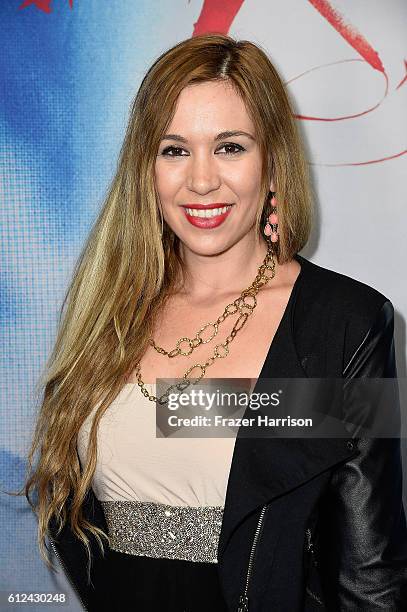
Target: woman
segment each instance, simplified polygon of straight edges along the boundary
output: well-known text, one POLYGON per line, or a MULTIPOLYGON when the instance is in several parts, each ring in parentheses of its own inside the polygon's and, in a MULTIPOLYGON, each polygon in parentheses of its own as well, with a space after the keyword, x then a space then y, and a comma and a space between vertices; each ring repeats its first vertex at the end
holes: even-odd
POLYGON ((185 40, 161 56, 148 71, 135 98, 117 170, 103 208, 81 256, 67 299, 67 307, 44 381, 45 393, 29 461, 40 449, 38 464, 26 484, 26 494, 36 490, 41 551, 47 534, 85 609, 195 611, 402 610, 407 603, 407 533, 402 502, 399 439, 289 439, 211 438, 168 440, 155 438, 154 387, 157 378, 367 377, 395 377, 392 304, 384 295, 358 281, 319 266, 297 254, 307 242, 311 225, 311 199, 306 165, 287 95, 279 76, 264 52, 252 43, 214 34, 185 40))

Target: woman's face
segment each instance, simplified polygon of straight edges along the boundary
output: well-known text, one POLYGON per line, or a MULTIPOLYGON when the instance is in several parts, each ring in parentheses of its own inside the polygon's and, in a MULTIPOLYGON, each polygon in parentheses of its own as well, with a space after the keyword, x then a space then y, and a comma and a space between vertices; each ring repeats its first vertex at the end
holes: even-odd
POLYGON ((155 168, 155 178, 165 220, 187 249, 202 255, 213 255, 221 253, 252 233, 254 238, 256 211, 265 199, 260 192, 262 161, 253 124, 241 99, 228 84, 221 82, 206 82, 186 87, 180 94, 174 117, 159 147, 155 168), (244 132, 247 134, 223 135, 222 132, 244 132))

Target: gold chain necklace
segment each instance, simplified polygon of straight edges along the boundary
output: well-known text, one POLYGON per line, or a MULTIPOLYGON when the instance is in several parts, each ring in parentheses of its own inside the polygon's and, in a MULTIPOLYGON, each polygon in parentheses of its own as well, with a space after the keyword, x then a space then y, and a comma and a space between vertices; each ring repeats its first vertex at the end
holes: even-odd
POLYGON ((229 353, 229 345, 245 324, 248 318, 252 313, 257 304, 256 296, 262 286, 269 282, 275 275, 275 263, 273 255, 273 246, 269 241, 267 253, 252 284, 246 289, 242 291, 239 297, 227 306, 215 322, 206 323, 197 333, 194 338, 183 337, 178 340, 174 349, 167 351, 157 345, 151 337, 150 343, 157 352, 166 355, 170 358, 180 355, 188 356, 199 345, 208 343, 217 335, 219 326, 230 316, 239 312, 239 316, 232 330, 223 343, 217 344, 214 349, 213 355, 203 364, 197 363, 191 366, 183 375, 185 381, 172 385, 158 398, 148 392, 141 377, 140 362, 136 363, 135 370, 138 384, 144 396, 150 400, 163 404, 167 403, 169 394, 175 389, 182 391, 192 384, 195 384, 204 377, 207 367, 213 364, 216 359, 226 357, 229 353), (202 337, 203 332, 212 326, 214 332, 205 341, 202 337), (189 378, 190 373, 195 369, 200 369, 200 376, 195 380, 189 378), (181 343, 186 343, 189 347, 185 352, 181 348, 181 343), (272 271, 268 275, 267 270, 272 271))

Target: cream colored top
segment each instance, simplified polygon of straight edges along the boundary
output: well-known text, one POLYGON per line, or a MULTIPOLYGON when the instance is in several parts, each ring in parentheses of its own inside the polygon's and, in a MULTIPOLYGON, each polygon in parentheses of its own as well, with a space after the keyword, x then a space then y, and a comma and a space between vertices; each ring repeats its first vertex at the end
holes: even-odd
MULTIPOLYGON (((153 502, 176 506, 224 506, 227 484, 235 441, 235 437, 225 438, 198 438, 156 437, 156 404, 145 398, 137 384, 127 383, 107 410, 99 423, 98 438, 98 457, 92 487, 97 498, 101 501, 133 500, 153 502)), ((80 462, 84 466, 91 421, 97 405, 83 424, 78 435, 77 445, 80 462)), ((155 394, 155 384, 145 384, 150 394, 155 394)))

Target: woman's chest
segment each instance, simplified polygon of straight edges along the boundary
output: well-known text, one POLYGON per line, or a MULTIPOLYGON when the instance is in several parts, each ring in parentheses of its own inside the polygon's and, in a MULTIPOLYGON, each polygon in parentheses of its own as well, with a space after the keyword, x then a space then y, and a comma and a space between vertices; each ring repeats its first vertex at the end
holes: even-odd
MULTIPOLYGON (((192 366, 198 366, 189 373, 192 378, 200 375, 200 366, 205 366, 205 378, 258 378, 277 331, 282 325, 289 300, 291 287, 283 287, 275 291, 264 291, 258 295, 255 309, 245 309, 243 313, 237 312, 229 315, 219 322, 219 317, 225 310, 221 307, 194 312, 190 309, 175 304, 162 315, 155 329, 153 337, 154 345, 150 345, 140 361, 141 378, 144 382, 153 383, 159 378, 181 378, 192 366)), ((137 374, 133 371, 127 382, 137 382, 137 374)))

